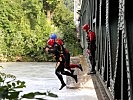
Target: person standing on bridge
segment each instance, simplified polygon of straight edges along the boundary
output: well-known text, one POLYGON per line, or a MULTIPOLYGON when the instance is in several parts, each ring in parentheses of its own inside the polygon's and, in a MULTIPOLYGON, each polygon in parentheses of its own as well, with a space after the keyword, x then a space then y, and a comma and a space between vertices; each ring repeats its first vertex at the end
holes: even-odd
POLYGON ((95 66, 96 66, 95 56, 96 46, 96 37, 95 32, 94 32, 91 30, 89 25, 88 24, 84 24, 82 27, 83 31, 87 33, 87 39, 86 37, 88 44, 88 49, 87 47, 88 51, 89 57, 91 64, 91 71, 87 74, 96 74, 95 66))
POLYGON ((53 56, 55 59, 57 63, 56 64, 56 68, 55 73, 60 81, 62 85, 61 86, 59 90, 60 90, 64 87, 66 86, 66 85, 63 79, 62 75, 72 76, 70 77, 74 78, 74 79, 77 84, 77 75, 74 75, 68 71, 66 71, 64 70, 65 66, 64 64, 65 62, 65 58, 63 54, 61 53, 61 49, 59 45, 56 43, 54 39, 49 39, 47 42, 48 46, 49 46, 53 49, 45 48, 46 53, 47 52, 49 52, 53 54, 53 56))

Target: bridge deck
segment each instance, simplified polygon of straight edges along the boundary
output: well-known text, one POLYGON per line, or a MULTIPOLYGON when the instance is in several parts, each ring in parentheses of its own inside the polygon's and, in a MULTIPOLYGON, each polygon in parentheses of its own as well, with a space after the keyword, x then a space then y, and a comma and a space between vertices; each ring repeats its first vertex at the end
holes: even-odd
POLYGON ((97 100, 113 100, 110 94, 109 95, 109 91, 104 88, 104 84, 102 82, 99 74, 98 73, 95 75, 88 75, 87 73, 89 72, 90 66, 89 62, 88 62, 86 57, 82 56, 78 56, 80 57, 71 57, 71 63, 75 63, 76 64, 80 63, 81 64, 83 68, 83 72, 76 68, 73 70, 75 70, 75 74, 79 75, 78 76, 78 83, 75 83, 73 79, 69 77, 66 78, 67 82, 67 88, 89 88, 90 92, 88 90, 88 94, 91 94, 93 90, 93 97, 94 95, 97 100))

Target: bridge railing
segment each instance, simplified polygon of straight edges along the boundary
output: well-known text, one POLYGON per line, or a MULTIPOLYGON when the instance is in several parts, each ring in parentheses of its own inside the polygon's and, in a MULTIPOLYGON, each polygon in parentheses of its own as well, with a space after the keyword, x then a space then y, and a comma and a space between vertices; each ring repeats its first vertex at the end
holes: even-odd
POLYGON ((96 53, 96 57, 97 65, 96 63, 97 72, 102 78, 102 80, 112 95, 114 99, 126 100, 130 100, 133 99, 132 90, 133 92, 133 86, 132 88, 133 80, 133 30, 133 15, 131 12, 133 5, 131 1, 121 0, 112 0, 114 1, 106 0, 82 0, 82 3, 80 17, 80 32, 81 44, 84 49, 84 51, 87 47, 86 36, 84 32, 82 31, 81 26, 87 23, 90 25, 92 30, 95 31, 96 35, 96 42, 97 48, 96 53))

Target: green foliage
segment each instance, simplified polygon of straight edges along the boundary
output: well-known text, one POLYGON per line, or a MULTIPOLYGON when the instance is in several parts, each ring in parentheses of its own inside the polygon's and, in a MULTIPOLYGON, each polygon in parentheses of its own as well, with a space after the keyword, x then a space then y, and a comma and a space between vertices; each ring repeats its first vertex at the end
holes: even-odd
POLYGON ((20 80, 15 81, 16 79, 16 77, 14 75, 2 73, 0 71, 0 98, 3 99, 15 99, 19 97, 19 93, 22 92, 15 89, 24 88, 25 86, 25 82, 24 81, 20 81, 20 80))
POLYGON ((67 8, 73 12, 74 12, 74 0, 65 0, 63 1, 67 8))
POLYGON ((50 92, 51 91, 46 91, 48 92, 31 92, 23 95, 22 98, 35 99, 33 98, 41 100, 41 99, 44 100, 41 98, 37 98, 34 96, 41 95, 45 95, 50 97, 54 97, 57 98, 59 96, 55 94, 50 92))
POLYGON ((0 13, 0 55, 0 60, 4 58, 8 59, 8 61, 13 61, 16 59, 15 56, 21 56, 25 57, 32 58, 32 62, 34 60, 40 61, 44 61, 46 60, 46 56, 41 52, 43 52, 43 48, 46 44, 46 42, 49 37, 49 33, 51 33, 54 29, 55 28, 51 27, 51 23, 47 21, 46 16, 43 9, 43 4, 37 0, 11 0, 13 1, 7 0, 0 0, 0 8, 1 6, 0 13))
MULTIPOLYGON (((25 87, 26 87, 25 83, 24 81, 16 80, 16 77, 14 75, 3 73, 0 72, 0 99, 16 100, 20 99, 20 100, 23 98, 34 99, 44 99, 42 98, 36 98, 35 96, 39 95, 43 95, 51 97, 53 97, 57 98, 59 96, 49 91, 41 93, 42 92, 32 92, 25 94, 24 93, 21 97, 21 99, 19 95, 21 91, 22 92, 23 91, 19 90, 25 87)), ((2 67, 1 65, 0 67, 2 67)))
POLYGON ((56 8, 54 13, 53 20, 54 24, 59 27, 60 30, 63 35, 63 39, 65 43, 66 47, 67 48, 68 48, 72 56, 77 56, 75 55, 81 54, 82 50, 80 47, 80 45, 78 41, 77 43, 76 32, 76 28, 74 24, 73 17, 74 19, 73 15, 73 11, 72 13, 64 4, 59 4, 56 8))
POLYGON ((59 27, 63 27, 67 25, 72 26, 69 24, 73 24, 73 13, 68 9, 67 9, 65 5, 60 3, 60 5, 59 3, 54 12, 53 20, 55 25, 59 27))
POLYGON ((60 0, 43 0, 43 6, 46 11, 49 10, 52 12, 53 12, 60 0))
MULTIPOLYGON (((78 49, 75 53, 71 51, 74 49, 74 45, 78 46, 80 44, 77 44, 76 39, 75 27, 73 21, 73 12, 70 11, 63 3, 63 0, 0 0, 0 8, 1 6, 0 13, 0 61, 16 61, 16 56, 22 58, 22 61, 47 61, 47 55, 43 53, 43 48, 46 44, 48 38, 51 33, 56 32, 64 39, 67 47, 72 53, 72 55, 75 55, 79 53, 78 49), (47 19, 47 11, 50 11, 51 16, 53 16, 51 21, 47 19), (72 40, 74 39, 75 41, 72 40)), ((69 1, 64 1, 68 5, 70 4, 69 1)))
POLYGON ((46 95, 52 97, 57 97, 59 96, 49 91, 47 91, 46 95))

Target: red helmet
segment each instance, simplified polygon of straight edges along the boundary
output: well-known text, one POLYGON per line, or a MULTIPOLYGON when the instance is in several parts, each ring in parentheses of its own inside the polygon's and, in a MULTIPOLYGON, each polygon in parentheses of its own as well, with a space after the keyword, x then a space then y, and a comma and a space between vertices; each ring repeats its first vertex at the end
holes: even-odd
POLYGON ((88 31, 90 28, 91 27, 87 24, 84 24, 82 27, 82 29, 88 31))
POLYGON ((64 45, 64 42, 60 39, 56 39, 56 43, 58 43, 60 45, 64 45))
POLYGON ((55 40, 53 39, 49 39, 47 42, 47 44, 51 46, 52 48, 54 46, 55 40))

